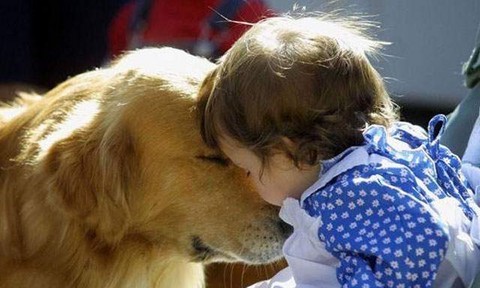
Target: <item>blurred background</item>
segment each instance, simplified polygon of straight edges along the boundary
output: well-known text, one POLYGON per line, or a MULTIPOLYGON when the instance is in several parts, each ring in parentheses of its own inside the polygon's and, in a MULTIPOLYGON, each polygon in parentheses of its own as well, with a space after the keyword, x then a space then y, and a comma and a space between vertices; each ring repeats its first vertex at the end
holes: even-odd
POLYGON ((467 61, 476 43, 476 36, 480 23, 480 0, 472 0, 453 1, 445 0, 424 0, 420 1, 410 0, 395 1, 391 0, 335 1, 293 1, 287 0, 281 1, 269 0, 269 5, 279 11, 287 11, 295 4, 307 7, 307 11, 344 11, 346 15, 352 14, 371 15, 365 19, 377 22, 380 28, 373 30, 379 40, 391 42, 384 50, 385 56, 376 61, 372 61, 386 81, 392 97, 402 108, 402 115, 408 120, 421 125, 425 127, 431 117, 439 113, 449 113, 466 95, 468 91, 464 84, 464 77, 461 72, 463 63, 467 61))
POLYGON ((174 46, 214 59, 222 54, 248 27, 239 23, 230 23, 223 18, 247 22, 255 22, 263 18, 291 11, 294 6, 305 7, 305 11, 339 11, 345 15, 370 15, 369 20, 377 22, 379 27, 373 31, 379 39, 393 43, 385 48, 383 57, 373 62, 387 81, 391 95, 401 106, 404 119, 425 126, 430 117, 438 113, 448 113, 469 93, 463 84, 462 66, 468 59, 475 44, 475 35, 480 23, 480 0, 451 1, 447 0, 399 1, 371 0, 353 1, 229 0, 179 0, 173 1, 151 0, 86 0, 78 1, 56 0, 1 0, 0 5, 0 93, 4 99, 12 96, 14 91, 28 86, 40 91, 49 89, 71 76, 104 65, 126 50, 147 46, 174 46))

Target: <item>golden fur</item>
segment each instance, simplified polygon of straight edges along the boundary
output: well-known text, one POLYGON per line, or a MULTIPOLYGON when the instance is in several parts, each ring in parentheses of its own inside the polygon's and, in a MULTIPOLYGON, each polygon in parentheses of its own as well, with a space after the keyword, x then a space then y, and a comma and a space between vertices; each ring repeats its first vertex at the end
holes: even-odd
POLYGON ((288 233, 277 217, 277 209, 266 205, 252 189, 244 172, 219 160, 217 151, 207 148, 201 139, 195 113, 196 98, 202 79, 216 66, 208 61, 171 48, 138 50, 125 56, 111 66, 82 74, 66 81, 43 96, 25 96, 13 104, 0 108, 0 287, 200 287, 204 285, 203 264, 218 261, 244 261, 252 263, 268 262, 280 256, 282 243, 288 233))

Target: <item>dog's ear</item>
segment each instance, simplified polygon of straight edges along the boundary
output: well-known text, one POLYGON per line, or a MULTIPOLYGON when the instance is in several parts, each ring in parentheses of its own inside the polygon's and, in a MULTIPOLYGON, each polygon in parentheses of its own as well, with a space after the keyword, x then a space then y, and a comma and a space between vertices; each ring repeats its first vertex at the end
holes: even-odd
POLYGON ((121 239, 128 226, 129 218, 128 188, 133 177, 135 162, 135 151, 132 139, 127 130, 120 125, 112 125, 103 129, 101 124, 90 126, 74 133, 69 137, 58 142, 50 148, 45 158, 44 169, 50 182, 50 198, 62 210, 85 225, 85 228, 95 241, 101 244, 114 244, 121 239))

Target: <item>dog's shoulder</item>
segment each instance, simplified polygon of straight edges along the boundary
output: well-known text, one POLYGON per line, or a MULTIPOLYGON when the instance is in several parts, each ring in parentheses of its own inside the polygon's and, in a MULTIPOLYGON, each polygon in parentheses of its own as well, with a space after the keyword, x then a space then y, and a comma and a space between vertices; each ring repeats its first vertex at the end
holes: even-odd
POLYGON ((161 84, 168 89, 169 88, 176 90, 184 90, 189 94, 196 93, 199 85, 203 80, 207 73, 214 69, 217 65, 204 58, 192 55, 182 50, 168 47, 162 48, 146 48, 128 52, 117 60, 113 61, 111 67, 112 73, 119 74, 128 75, 129 81, 133 82, 136 80, 146 81, 151 80, 161 84))
POLYGON ((27 108, 41 100, 41 96, 33 92, 19 92, 17 97, 11 102, 0 102, 0 127, 1 127, 14 118, 26 110, 27 108))

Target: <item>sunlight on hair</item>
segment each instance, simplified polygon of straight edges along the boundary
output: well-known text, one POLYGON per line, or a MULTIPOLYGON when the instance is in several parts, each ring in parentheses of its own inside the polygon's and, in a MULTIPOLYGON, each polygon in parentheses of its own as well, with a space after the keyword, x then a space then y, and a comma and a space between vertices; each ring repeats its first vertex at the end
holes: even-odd
MULTIPOLYGON (((93 121, 99 110, 99 103, 96 101, 85 101, 77 104, 69 114, 68 112, 68 118, 64 119, 65 120, 53 128, 54 132, 48 134, 48 136, 38 141, 39 149, 39 154, 37 159, 41 159, 47 152, 50 147, 55 143, 70 136, 73 132, 87 125, 93 121)), ((42 133, 49 128, 45 126, 40 126, 35 134, 39 135, 44 134, 42 133)))
POLYGON ((388 45, 389 43, 376 40, 370 37, 368 31, 373 27, 375 27, 375 23, 361 18, 352 18, 342 17, 334 18, 328 15, 314 15, 311 17, 299 18, 287 15, 282 17, 276 17, 268 18, 260 22, 244 35, 244 40, 248 52, 252 55, 256 55, 255 43, 258 43, 263 51, 271 53, 270 55, 274 57, 281 55, 287 56, 291 53, 297 53, 297 49, 303 49, 300 47, 316 47, 321 43, 325 45, 325 49, 329 49, 328 38, 336 42, 340 51, 349 51, 357 55, 362 55, 377 56, 384 45, 388 45), (289 52, 285 52, 284 48, 293 49, 289 52), (295 45, 295 48, 287 48, 291 45, 295 45))
POLYGON ((260 42, 263 48, 269 50, 267 51, 272 51, 276 50, 280 46, 280 42, 277 36, 268 33, 264 33, 257 38, 256 41, 260 42))
POLYGON ((302 31, 310 31, 336 40, 341 48, 361 54, 374 52, 383 46, 381 42, 369 39, 367 33, 365 33, 365 26, 369 23, 364 23, 360 22, 355 26, 352 20, 345 19, 331 20, 327 18, 325 20, 321 17, 317 18, 306 18, 298 19, 299 23, 298 28, 302 31))
POLYGON ((10 121, 12 119, 16 117, 22 113, 26 110, 26 107, 22 106, 16 106, 14 107, 3 107, 1 108, 2 114, 2 120, 6 121, 10 121))
POLYGON ((157 86, 168 83, 170 87, 181 87, 195 93, 190 82, 185 80, 190 80, 183 75, 189 75, 198 81, 204 77, 204 72, 206 69, 213 68, 212 63, 206 59, 198 57, 197 65, 191 66, 191 55, 184 51, 175 48, 167 47, 161 48, 146 48, 128 53, 119 61, 114 64, 113 68, 117 71, 130 71, 145 78, 150 76, 154 78, 161 76, 164 81, 157 82, 157 86), (162 57, 158 57, 161 50, 162 57), (185 57, 178 57, 183 53, 185 57))

